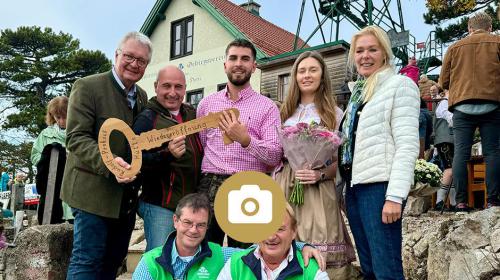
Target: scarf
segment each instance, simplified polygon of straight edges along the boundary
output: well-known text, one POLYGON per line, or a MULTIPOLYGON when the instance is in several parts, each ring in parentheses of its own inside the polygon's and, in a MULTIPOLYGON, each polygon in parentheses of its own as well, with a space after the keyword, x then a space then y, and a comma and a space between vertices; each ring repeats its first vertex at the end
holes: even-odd
POLYGON ((359 108, 363 103, 363 91, 365 80, 358 80, 355 85, 347 106, 345 118, 342 124, 342 131, 346 137, 345 141, 341 144, 341 165, 352 165, 353 161, 354 135, 354 124, 357 116, 357 112, 359 108))

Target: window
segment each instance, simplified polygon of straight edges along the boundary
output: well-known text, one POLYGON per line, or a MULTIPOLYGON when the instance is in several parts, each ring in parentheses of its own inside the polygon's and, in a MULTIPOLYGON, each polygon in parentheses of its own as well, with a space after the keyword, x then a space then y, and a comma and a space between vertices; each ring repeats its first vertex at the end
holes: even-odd
POLYGON ((288 93, 289 86, 290 80, 290 74, 284 74, 278 76, 278 100, 282 102, 284 101, 288 93))
POLYGON ((223 84, 218 84, 217 87, 217 91, 220 91, 226 88, 227 83, 221 83, 223 84))
POLYGON ((172 23, 171 30, 171 59, 173 59, 192 54, 193 48, 193 25, 194 17, 190 16, 179 20, 172 23))
POLYGON ((203 89, 197 89, 195 90, 194 90, 187 92, 187 102, 197 108, 198 103, 200 102, 203 97, 203 89))

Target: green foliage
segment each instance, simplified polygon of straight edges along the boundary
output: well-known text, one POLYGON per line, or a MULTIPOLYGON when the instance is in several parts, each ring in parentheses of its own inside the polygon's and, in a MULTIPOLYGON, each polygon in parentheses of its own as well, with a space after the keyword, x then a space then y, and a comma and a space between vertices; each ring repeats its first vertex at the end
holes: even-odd
POLYGON ((425 24, 437 25, 436 30, 436 36, 439 41, 443 43, 450 43, 465 37, 468 33, 467 26, 468 17, 467 16, 479 10, 486 8, 484 11, 490 15, 493 21, 493 30, 497 30, 500 29, 500 21, 497 16, 499 5, 499 0, 446 0, 427 0, 426 5, 429 11, 424 16, 425 24), (439 25, 451 20, 455 20, 444 28, 439 25))
MULTIPOLYGON (((57 34, 49 28, 32 27, 20 27, 16 30, 5 29, 0 32, 0 88, 1 98, 10 102, 19 112, 8 116, 5 124, 2 125, 2 129, 19 128, 27 131, 31 136, 36 137, 45 126, 44 117, 46 105, 54 96, 68 95, 72 84, 77 79, 88 75, 106 71, 111 68, 111 63, 101 51, 80 50, 79 40, 73 38, 72 35, 61 32, 57 34)), ((2 107, 1 112, 6 109, 2 107)))
POLYGON ((0 147, 2 147, 0 150, 0 171, 6 171, 11 172, 15 174, 19 172, 28 172, 27 176, 33 183, 34 179, 33 165, 30 158, 32 146, 33 143, 29 142, 25 142, 20 144, 12 144, 7 141, 0 140, 0 147))

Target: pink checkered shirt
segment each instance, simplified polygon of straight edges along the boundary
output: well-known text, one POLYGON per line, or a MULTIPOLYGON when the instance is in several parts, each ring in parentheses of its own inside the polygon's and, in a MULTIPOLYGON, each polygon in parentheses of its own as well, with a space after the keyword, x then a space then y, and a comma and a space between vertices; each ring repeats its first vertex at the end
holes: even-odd
POLYGON ((209 173, 230 175, 240 171, 255 171, 268 172, 272 171, 275 166, 279 164, 282 156, 282 147, 277 134, 277 129, 281 124, 279 111, 276 105, 268 98, 256 92, 250 86, 240 91, 238 100, 232 101, 228 95, 227 88, 206 97, 202 99, 198 106, 197 113, 197 117, 202 117, 207 115, 211 112, 217 112, 231 108, 237 108, 240 112, 239 120, 247 126, 251 140, 249 146, 244 148, 236 142, 226 146, 222 140, 221 130, 217 128, 208 129, 200 132, 200 137, 204 150, 204 155, 201 168, 203 173, 209 173))

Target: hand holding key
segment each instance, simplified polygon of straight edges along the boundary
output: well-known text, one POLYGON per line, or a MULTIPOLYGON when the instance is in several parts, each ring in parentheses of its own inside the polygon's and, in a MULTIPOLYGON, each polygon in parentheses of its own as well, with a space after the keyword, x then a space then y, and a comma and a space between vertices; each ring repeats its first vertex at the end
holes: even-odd
POLYGON ((182 136, 175 138, 168 143, 168 149, 172 155, 176 158, 180 158, 185 152, 186 151, 186 147, 185 142, 186 136, 182 136))
MULTIPOLYGON (((102 159, 107 168, 120 180, 128 181, 138 173, 142 164, 142 150, 148 150, 157 147, 168 141, 172 142, 184 136, 196 133, 209 128, 219 128, 219 120, 222 112, 217 113, 211 113, 207 116, 173 126, 168 128, 157 130, 156 129, 136 135, 128 125, 120 119, 112 118, 106 120, 101 127, 98 136, 98 144, 102 159), (109 144, 110 135, 115 130, 121 132, 126 138, 129 143, 132 157, 132 161, 130 164, 130 168, 119 159, 115 160, 115 156, 112 153, 109 144)), ((177 141, 171 145, 175 151, 174 156, 181 156, 185 151, 185 143, 183 148, 177 141)), ((239 112, 235 107, 224 111, 228 114, 233 114, 238 118, 239 112)), ((226 145, 234 142, 223 133, 223 140, 226 145)))

